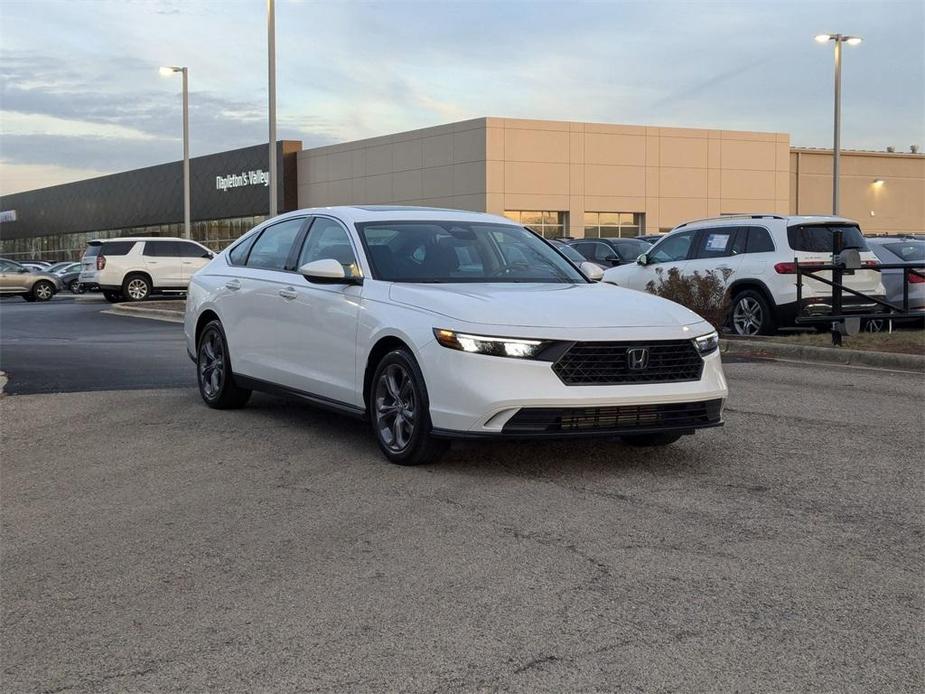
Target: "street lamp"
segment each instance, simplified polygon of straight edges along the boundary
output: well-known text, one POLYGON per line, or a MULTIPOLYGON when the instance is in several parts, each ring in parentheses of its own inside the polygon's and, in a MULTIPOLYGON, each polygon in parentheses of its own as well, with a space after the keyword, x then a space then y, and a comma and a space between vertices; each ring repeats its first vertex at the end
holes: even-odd
POLYGON ((267 0, 268 57, 268 94, 269 138, 269 217, 277 216, 278 207, 277 194, 276 120, 276 61, 275 38, 275 0, 267 0))
POLYGON ((833 176, 833 214, 837 215, 839 211, 839 199, 840 187, 839 183, 840 171, 840 140, 841 118, 841 47, 843 42, 853 46, 862 43, 861 37, 838 34, 820 34, 814 37, 817 42, 822 43, 835 42, 834 109, 833 176))
POLYGON ((184 222, 184 238, 191 239, 190 190, 189 153, 189 119, 188 96, 188 68, 177 66, 160 67, 159 73, 166 77, 178 72, 182 75, 182 110, 183 132, 183 166, 184 222))

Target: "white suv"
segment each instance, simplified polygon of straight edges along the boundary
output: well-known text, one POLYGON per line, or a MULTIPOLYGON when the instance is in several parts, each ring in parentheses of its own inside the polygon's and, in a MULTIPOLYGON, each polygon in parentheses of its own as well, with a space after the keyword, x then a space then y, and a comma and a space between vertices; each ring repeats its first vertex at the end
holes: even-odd
POLYGON ((207 264, 214 256, 213 252, 196 242, 179 238, 161 237, 131 237, 108 240, 91 240, 81 262, 79 282, 83 287, 99 286, 108 301, 142 301, 155 292, 168 291, 183 291, 188 287, 192 274, 207 264))
MULTIPOLYGON (((877 258, 868 248, 857 222, 836 216, 786 216, 757 214, 729 216, 694 221, 681 224, 664 237, 635 263, 608 269, 603 281, 644 292, 648 283, 675 267, 684 275, 713 270, 727 271, 732 305, 730 325, 738 335, 770 335, 779 327, 794 325, 797 314, 797 291, 795 277, 795 262, 829 264, 832 259, 833 233, 836 228, 843 232, 843 248, 858 248, 864 266, 877 266, 877 258)), ((831 286, 804 276, 802 293, 805 313, 823 315, 831 312, 831 286)), ((844 277, 845 287, 882 300, 885 293, 879 271, 862 269, 844 277)), ((880 310, 877 303, 844 292, 842 303, 844 313, 874 313, 880 310)), ((819 276, 831 279, 831 272, 819 272, 819 276)))

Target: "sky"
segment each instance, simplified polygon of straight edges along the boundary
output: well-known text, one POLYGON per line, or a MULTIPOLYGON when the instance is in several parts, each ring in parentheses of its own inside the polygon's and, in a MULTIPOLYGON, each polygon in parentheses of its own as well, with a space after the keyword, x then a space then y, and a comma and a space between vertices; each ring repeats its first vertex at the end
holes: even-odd
MULTIPOLYGON (((911 144, 925 145, 925 0, 790 0, 506 1, 428 1, 276 0, 278 138, 302 140, 306 147, 384 134, 482 116, 556 119, 631 124, 789 132, 793 145, 831 147, 833 50, 812 40, 820 32, 862 35, 863 44, 843 50, 843 148, 907 151, 911 144)), ((160 65, 189 66, 191 152, 193 156, 256 144, 267 139, 266 0, 0 0, 0 195, 181 159, 180 78, 159 76, 160 65)))

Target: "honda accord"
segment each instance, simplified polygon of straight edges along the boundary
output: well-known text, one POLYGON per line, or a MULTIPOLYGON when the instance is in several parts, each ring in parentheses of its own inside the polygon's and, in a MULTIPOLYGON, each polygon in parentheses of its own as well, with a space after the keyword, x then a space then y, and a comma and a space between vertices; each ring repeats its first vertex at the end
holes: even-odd
POLYGON ((382 206, 357 206, 298 210, 269 220, 248 232, 191 277, 185 317, 187 348, 196 365, 200 395, 208 406, 219 409, 243 407, 254 390, 295 397, 368 420, 385 457, 398 464, 419 464, 437 459, 453 437, 523 438, 617 436, 633 446, 667 445, 701 428, 721 425, 727 390, 714 327, 682 306, 652 295, 590 281, 600 269, 588 263, 577 267, 540 236, 499 216, 442 209, 382 206))

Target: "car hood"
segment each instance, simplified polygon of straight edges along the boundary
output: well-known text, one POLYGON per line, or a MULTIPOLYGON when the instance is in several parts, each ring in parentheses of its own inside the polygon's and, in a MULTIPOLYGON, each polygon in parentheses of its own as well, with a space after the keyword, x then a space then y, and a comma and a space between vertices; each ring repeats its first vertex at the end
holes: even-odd
POLYGON ((671 327, 701 322, 703 318, 676 303, 648 294, 605 284, 520 284, 516 283, 396 284, 390 287, 390 299, 397 303, 429 311, 466 322, 478 324, 532 327, 585 328, 608 327, 671 327))

